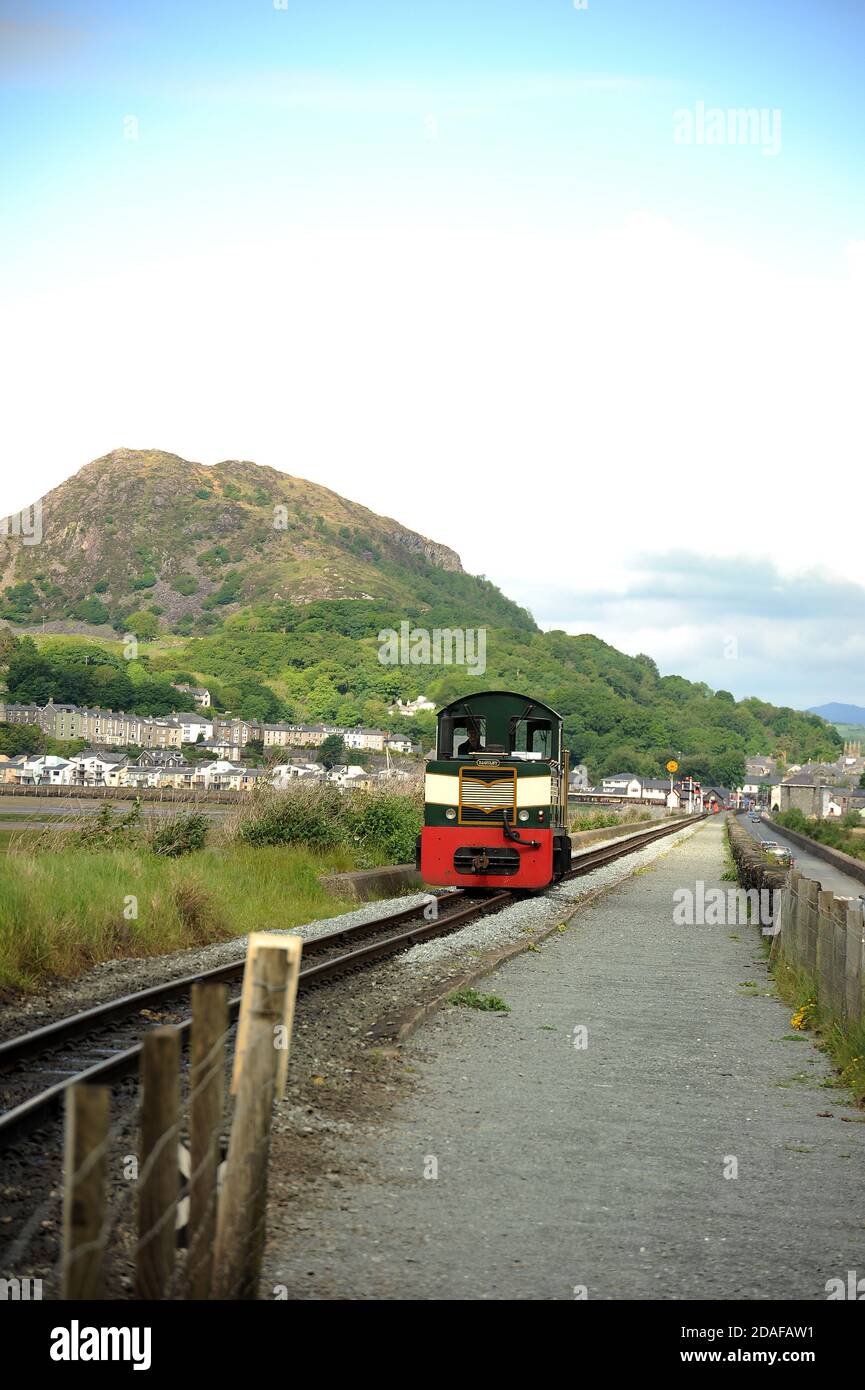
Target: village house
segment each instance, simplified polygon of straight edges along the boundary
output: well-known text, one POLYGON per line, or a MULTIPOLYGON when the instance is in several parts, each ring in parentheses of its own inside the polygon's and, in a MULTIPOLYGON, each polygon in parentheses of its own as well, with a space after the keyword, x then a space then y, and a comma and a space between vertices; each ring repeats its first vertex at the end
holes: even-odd
POLYGON ((69 784, 71 763, 67 759, 54 755, 30 755, 24 760, 18 780, 20 785, 29 785, 40 786, 69 784))
POLYGON ((127 785, 125 773, 130 760, 123 754, 106 752, 93 747, 75 755, 70 759, 71 769, 70 786, 120 787, 127 785))
POLYGON ((381 730, 361 729, 350 729, 345 731, 333 730, 341 733, 346 749, 377 751, 383 751, 385 736, 381 730))
POLYGON ((21 777, 27 759, 25 755, 12 756, 2 755, 0 762, 0 784, 7 785, 19 785, 21 777))
POLYGON ((194 704, 198 709, 209 708, 212 704, 210 691, 206 688, 192 686, 188 684, 175 684, 174 688, 182 693, 190 695, 194 704))
MULTIPOLYGON (((414 746, 411 739, 405 736, 393 735, 384 738, 384 750, 402 754, 410 754, 413 750, 414 746)), ((347 742, 345 746, 351 746, 347 742)))
POLYGON ((327 780, 341 786, 345 786, 350 783, 354 785, 369 780, 369 775, 366 769, 358 765, 336 765, 330 769, 326 775, 327 780))
POLYGON ((417 713, 427 711, 434 711, 436 707, 434 703, 422 696, 418 696, 414 701, 404 702, 398 697, 395 704, 389 707, 389 712, 395 714, 413 716, 417 713))
POLYGON ((200 738, 202 742, 212 739, 214 735, 214 721, 196 713, 179 713, 174 716, 174 720, 181 726, 181 743, 197 743, 200 738))

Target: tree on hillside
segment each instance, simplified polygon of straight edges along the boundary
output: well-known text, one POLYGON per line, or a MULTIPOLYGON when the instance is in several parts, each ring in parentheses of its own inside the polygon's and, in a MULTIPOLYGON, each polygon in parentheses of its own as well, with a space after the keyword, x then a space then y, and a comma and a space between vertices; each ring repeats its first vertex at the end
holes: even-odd
POLYGON ((19 641, 8 626, 0 626, 0 665, 5 664, 19 647, 19 641))
POLYGON ((328 769, 344 761, 345 749, 343 738, 337 734, 327 735, 320 748, 318 760, 328 769))
POLYGON ((158 620, 153 614, 146 610, 139 610, 130 614, 127 620, 129 630, 142 640, 148 640, 153 638, 157 635, 159 628, 158 620))
POLYGON ((41 729, 35 725, 14 725, 6 723, 0 723, 0 752, 10 757, 41 752, 44 746, 44 737, 41 729))

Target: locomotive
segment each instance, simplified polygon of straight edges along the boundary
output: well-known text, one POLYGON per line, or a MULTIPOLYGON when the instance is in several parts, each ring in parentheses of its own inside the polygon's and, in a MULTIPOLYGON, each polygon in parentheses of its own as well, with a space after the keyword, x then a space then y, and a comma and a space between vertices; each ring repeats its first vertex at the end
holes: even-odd
POLYGON ((423 827, 417 843, 416 862, 426 884, 489 889, 497 879, 508 879, 508 888, 541 889, 571 868, 571 843, 567 830, 568 753, 563 747, 562 716, 542 702, 512 691, 484 691, 456 700, 438 712, 436 753, 426 766, 423 827))

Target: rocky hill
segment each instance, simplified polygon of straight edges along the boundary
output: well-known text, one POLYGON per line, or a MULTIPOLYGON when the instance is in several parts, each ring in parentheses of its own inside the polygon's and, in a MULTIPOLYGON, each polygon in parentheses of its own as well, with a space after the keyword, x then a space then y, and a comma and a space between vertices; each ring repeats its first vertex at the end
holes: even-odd
POLYGON ((454 551, 317 484, 247 461, 229 461, 208 467, 162 451, 119 449, 87 465, 42 499, 42 542, 28 547, 17 537, 0 535, 0 617, 24 625, 52 621, 125 627, 134 613, 151 615, 142 627, 184 634, 212 629, 228 616, 249 605, 361 600, 412 613, 423 610, 449 592, 460 596, 475 620, 535 627, 528 615, 487 583, 466 575, 454 551))

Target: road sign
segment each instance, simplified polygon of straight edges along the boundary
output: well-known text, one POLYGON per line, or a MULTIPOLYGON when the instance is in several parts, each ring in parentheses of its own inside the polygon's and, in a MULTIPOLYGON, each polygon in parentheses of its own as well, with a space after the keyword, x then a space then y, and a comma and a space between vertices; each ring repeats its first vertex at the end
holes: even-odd
POLYGON ((679 766, 677 761, 671 759, 666 765, 666 769, 669 773, 673 774, 677 771, 679 766))

